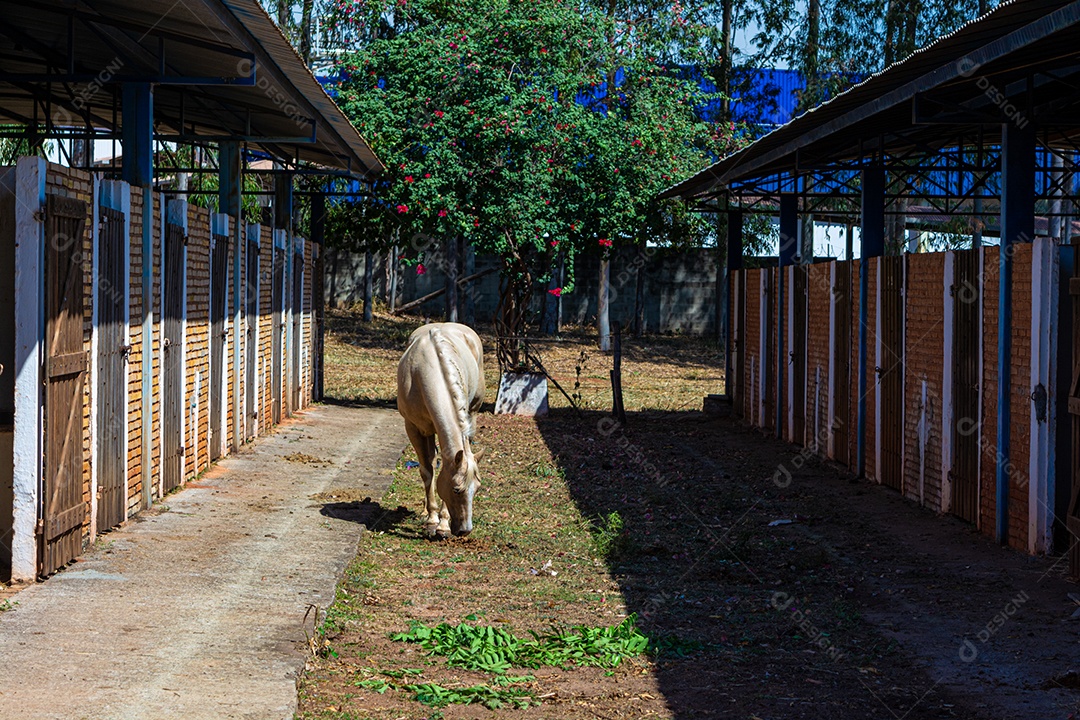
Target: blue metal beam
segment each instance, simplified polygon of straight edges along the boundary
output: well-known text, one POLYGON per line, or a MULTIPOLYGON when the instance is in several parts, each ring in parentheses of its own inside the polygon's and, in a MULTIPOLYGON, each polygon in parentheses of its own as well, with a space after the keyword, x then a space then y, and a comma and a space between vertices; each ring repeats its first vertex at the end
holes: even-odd
POLYGON ((150 187, 153 181, 153 90, 149 83, 123 84, 122 97, 122 178, 130 184, 141 187, 150 187))
POLYGON ((788 363, 785 347, 785 316, 786 312, 785 297, 785 268, 794 264, 796 251, 798 246, 798 196, 793 193, 781 193, 779 205, 778 293, 777 332, 776 434, 778 438, 783 438, 783 419, 786 406, 785 397, 785 379, 788 363))
POLYGON ((1036 137, 1034 126, 1030 123, 1018 124, 1010 122, 1002 125, 1001 241, 999 251, 998 357, 997 416, 997 452, 995 474, 996 501, 995 538, 1001 544, 1008 543, 1011 421, 1011 378, 1012 260, 1016 243, 1030 242, 1034 238, 1036 137))
POLYGON ((861 172, 862 192, 860 242, 859 291, 859 317, 858 382, 856 475, 862 477, 865 471, 865 443, 868 346, 867 348, 868 310, 868 258, 883 255, 884 246, 885 174, 883 168, 867 168, 861 172))

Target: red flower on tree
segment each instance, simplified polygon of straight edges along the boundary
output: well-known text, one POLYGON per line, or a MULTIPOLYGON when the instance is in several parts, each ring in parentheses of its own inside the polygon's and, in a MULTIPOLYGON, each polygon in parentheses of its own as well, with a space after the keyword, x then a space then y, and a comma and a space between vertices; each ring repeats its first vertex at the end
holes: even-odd
POLYGON ((605 238, 600 238, 598 242, 600 246, 610 248, 613 244, 612 240, 605 238))
POLYGON ((400 204, 396 206, 396 209, 399 214, 405 214, 409 211, 407 205, 401 204, 400 204))
POLYGON ((562 287, 559 287, 548 290, 548 293, 556 297, 560 297, 562 292, 562 287))

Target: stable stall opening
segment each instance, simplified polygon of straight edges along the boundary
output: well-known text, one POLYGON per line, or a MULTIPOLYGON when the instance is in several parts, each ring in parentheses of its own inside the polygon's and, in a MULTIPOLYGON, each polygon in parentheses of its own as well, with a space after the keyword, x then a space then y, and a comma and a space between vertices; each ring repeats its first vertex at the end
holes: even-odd
POLYGON ((13 535, 13 476, 14 472, 13 432, 15 385, 15 218, 14 168, 0 168, 0 583, 11 579, 11 550, 13 535))

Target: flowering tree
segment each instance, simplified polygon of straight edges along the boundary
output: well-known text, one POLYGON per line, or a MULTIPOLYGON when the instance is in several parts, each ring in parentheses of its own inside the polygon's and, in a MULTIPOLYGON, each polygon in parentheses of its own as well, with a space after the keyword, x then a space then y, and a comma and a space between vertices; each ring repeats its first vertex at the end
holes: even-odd
POLYGON ((389 167, 382 199, 409 233, 439 238, 464 237, 480 251, 498 254, 504 261, 499 329, 505 338, 523 333, 525 306, 538 280, 546 279, 558 260, 567 263, 569 281, 558 292, 572 291, 573 261, 581 252, 598 252, 612 245, 638 240, 647 228, 660 228, 680 211, 655 199, 658 191, 699 168, 722 151, 730 134, 699 120, 696 109, 707 100, 696 86, 659 66, 647 53, 637 52, 631 33, 619 32, 606 16, 559 0, 339 0, 337 22, 353 24, 354 36, 368 38, 341 62, 338 100, 389 167))

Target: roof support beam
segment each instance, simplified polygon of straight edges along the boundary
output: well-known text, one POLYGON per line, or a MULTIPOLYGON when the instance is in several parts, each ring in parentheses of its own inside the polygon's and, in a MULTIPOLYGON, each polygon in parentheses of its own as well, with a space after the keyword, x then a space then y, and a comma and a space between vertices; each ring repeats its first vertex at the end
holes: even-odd
POLYGON ((868 261, 869 257, 879 257, 883 254, 884 246, 885 173, 883 168, 865 168, 861 173, 862 187, 862 209, 860 239, 859 291, 859 321, 857 433, 856 475, 862 477, 865 471, 865 452, 866 402, 868 367, 868 261))
MULTIPOLYGON (((153 250, 153 198, 152 194, 153 172, 153 90, 150 84, 125 84, 122 90, 122 142, 123 154, 122 177, 127 182, 142 189, 142 341, 142 405, 141 410, 142 458, 151 458, 152 444, 153 314, 152 290, 153 250)), ((144 508, 152 504, 152 462, 142 462, 142 503, 144 508)))
POLYGON ((1036 134, 1031 123, 1009 123, 1002 124, 1002 169, 1001 236, 999 258, 997 418, 995 484, 996 496, 995 539, 1003 545, 1008 542, 1010 464, 1011 416, 1011 376, 1012 261, 1016 243, 1030 242, 1034 238, 1036 134))

